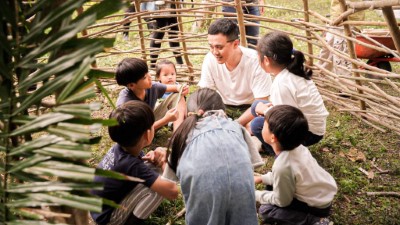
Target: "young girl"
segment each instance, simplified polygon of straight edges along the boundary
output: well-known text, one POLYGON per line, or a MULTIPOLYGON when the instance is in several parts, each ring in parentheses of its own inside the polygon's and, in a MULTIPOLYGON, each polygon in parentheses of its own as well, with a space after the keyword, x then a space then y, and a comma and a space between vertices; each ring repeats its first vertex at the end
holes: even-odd
MULTIPOLYGON (((271 88, 270 102, 275 105, 287 104, 298 108, 303 112, 308 121, 309 129, 306 138, 302 144, 306 146, 312 145, 320 141, 325 133, 327 116, 329 114, 324 105, 323 100, 315 84, 311 79, 312 71, 304 68, 305 57, 302 52, 293 49, 293 45, 289 37, 285 34, 281 32, 271 32, 262 37, 257 47, 261 66, 266 72, 271 74, 274 78, 271 88)), ((259 116, 264 116, 271 104, 265 101, 255 101, 252 105, 252 114, 256 117, 251 124, 251 130, 258 139, 263 142, 264 148, 271 149, 263 140, 261 136, 261 131, 263 127, 264 118, 259 116)))
POLYGON ((227 118, 224 112, 225 107, 221 98, 217 92, 211 89, 203 88, 193 93, 188 99, 188 116, 172 137, 169 145, 172 149, 169 165, 179 178, 186 208, 186 224, 212 224, 249 225, 258 224, 256 210, 254 190, 253 171, 248 148, 243 135, 241 125, 227 118))
MULTIPOLYGON (((176 68, 173 62, 172 62, 168 60, 161 60, 157 63, 156 68, 156 78, 160 83, 168 85, 176 85, 180 84, 176 81, 176 74, 177 76, 176 68)), ((186 103, 184 95, 183 94, 180 98, 177 108, 180 113, 179 118, 173 123, 174 127, 174 130, 182 123, 185 117, 186 113, 186 103)), ((163 101, 169 97, 174 98, 176 98, 174 97, 180 94, 178 93, 170 92, 166 92, 162 97, 160 100, 163 101)), ((171 124, 170 122, 169 125, 171 124)))

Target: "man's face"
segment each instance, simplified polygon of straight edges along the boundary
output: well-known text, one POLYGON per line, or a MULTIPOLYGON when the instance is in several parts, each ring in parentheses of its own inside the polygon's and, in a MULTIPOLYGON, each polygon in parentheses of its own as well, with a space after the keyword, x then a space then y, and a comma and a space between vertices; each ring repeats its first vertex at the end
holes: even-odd
POLYGON ((217 61, 219 64, 223 64, 227 62, 233 54, 234 50, 238 45, 238 40, 228 40, 226 36, 222 34, 217 34, 215 35, 208 35, 208 41, 210 49, 210 52, 216 57, 217 61))

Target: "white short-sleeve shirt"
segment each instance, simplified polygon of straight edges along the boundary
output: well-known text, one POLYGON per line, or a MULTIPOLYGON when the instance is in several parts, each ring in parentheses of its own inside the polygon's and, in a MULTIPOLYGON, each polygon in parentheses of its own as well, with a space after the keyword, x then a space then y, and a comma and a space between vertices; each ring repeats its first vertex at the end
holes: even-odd
POLYGON ((326 121, 329 114, 325 106, 322 98, 315 84, 312 80, 307 80, 290 72, 286 69, 285 69, 275 76, 271 89, 270 101, 275 105, 280 105, 284 104, 294 106, 301 110, 307 119, 309 127, 309 131, 317 135, 324 135, 326 128, 326 121))
POLYGON ((236 105, 251 104, 255 98, 264 98, 269 96, 272 83, 271 77, 263 70, 259 64, 257 52, 255 50, 246 48, 239 46, 243 54, 237 67, 232 71, 228 70, 225 64, 219 64, 211 52, 206 55, 202 65, 201 78, 198 84, 201 88, 206 87, 214 89, 218 91, 222 98, 224 103, 228 105, 236 105))

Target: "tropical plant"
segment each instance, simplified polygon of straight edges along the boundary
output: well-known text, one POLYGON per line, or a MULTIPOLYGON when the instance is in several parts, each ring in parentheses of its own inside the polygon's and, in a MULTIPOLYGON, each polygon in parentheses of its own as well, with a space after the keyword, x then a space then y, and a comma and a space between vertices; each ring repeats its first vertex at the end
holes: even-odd
POLYGON ((96 54, 112 46, 115 39, 101 38, 84 38, 78 34, 97 20, 117 11, 122 7, 122 1, 104 0, 85 6, 86 0, 59 0, 55 1, 41 0, 26 1, 2 0, 0 4, 0 158, 0 224, 48 224, 48 213, 45 209, 55 206, 64 206, 85 210, 100 211, 103 200, 90 195, 88 190, 102 187, 92 182, 95 174, 103 172, 88 166, 84 161, 91 157, 91 145, 100 139, 92 136, 92 131, 111 122, 91 118, 91 111, 99 109, 100 105, 95 103, 85 103, 86 100, 95 96, 95 83, 99 84, 98 77, 110 74, 94 69, 89 65, 94 62, 96 54), (75 10, 85 8, 82 14, 77 15, 75 10))

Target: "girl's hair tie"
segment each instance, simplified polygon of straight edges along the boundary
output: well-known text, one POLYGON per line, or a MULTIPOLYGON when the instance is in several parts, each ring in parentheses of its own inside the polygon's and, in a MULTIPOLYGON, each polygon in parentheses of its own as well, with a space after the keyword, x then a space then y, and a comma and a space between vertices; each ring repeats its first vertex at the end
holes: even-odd
POLYGON ((202 117, 204 113, 204 111, 203 110, 199 110, 196 114, 196 112, 188 112, 188 116, 196 115, 194 116, 198 117, 202 117))
POLYGON ((294 56, 296 49, 293 48, 291 52, 291 57, 293 60, 294 56))

